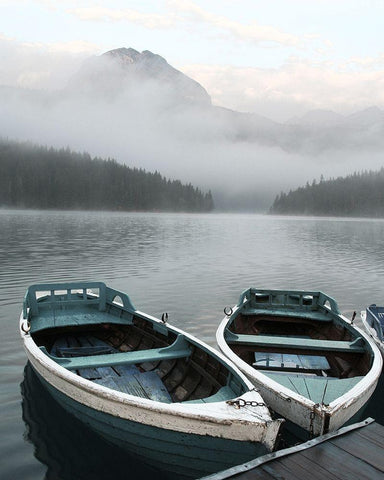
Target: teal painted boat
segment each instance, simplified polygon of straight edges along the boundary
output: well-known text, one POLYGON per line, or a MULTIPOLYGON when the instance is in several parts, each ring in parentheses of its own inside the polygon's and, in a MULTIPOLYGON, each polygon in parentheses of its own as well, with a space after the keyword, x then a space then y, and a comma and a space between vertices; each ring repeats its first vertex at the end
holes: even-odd
POLYGON ((250 288, 242 293, 236 306, 225 311, 226 315, 217 331, 217 342, 222 352, 239 367, 259 390, 270 407, 281 416, 308 432, 309 436, 316 436, 338 429, 362 409, 371 396, 377 384, 382 368, 381 355, 373 341, 362 331, 341 315, 335 300, 321 292, 305 291, 268 290, 250 288))
POLYGON ((187 333, 163 321, 135 309, 127 295, 108 287, 101 282, 32 285, 27 291, 20 320, 20 331, 29 361, 43 384, 61 405, 105 439, 158 469, 183 477, 196 478, 249 460, 274 449, 282 420, 273 420, 261 396, 243 374, 221 354, 187 333))
POLYGON ((22 404, 22 413, 25 426, 24 439, 33 444, 33 454, 38 461, 46 466, 46 472, 43 479, 72 480, 127 480, 127 471, 131 472, 130 477, 139 480, 149 479, 154 477, 158 480, 169 480, 169 475, 142 463, 134 456, 104 440, 71 414, 64 410, 59 403, 53 398, 28 362, 24 370, 24 378, 21 384, 22 404))

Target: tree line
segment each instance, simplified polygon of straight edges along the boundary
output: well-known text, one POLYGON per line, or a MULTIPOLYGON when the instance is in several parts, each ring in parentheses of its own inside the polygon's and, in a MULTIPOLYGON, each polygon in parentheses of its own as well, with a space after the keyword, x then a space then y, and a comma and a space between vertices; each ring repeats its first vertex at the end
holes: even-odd
POLYGON ((270 213, 278 214, 341 216, 349 216, 384 217, 384 166, 380 170, 357 172, 349 176, 326 180, 322 177, 318 183, 315 179, 311 184, 307 183, 304 187, 278 195, 270 209, 270 213))
POLYGON ((207 212, 212 210, 214 206, 211 192, 204 193, 190 184, 183 184, 178 180, 168 180, 158 172, 148 172, 143 169, 133 168, 120 164, 114 159, 93 158, 87 153, 78 153, 67 149, 55 149, 28 143, 17 142, 4 139, 0 141, 0 207, 7 207, 45 209, 75 209, 98 210, 198 212, 207 212))

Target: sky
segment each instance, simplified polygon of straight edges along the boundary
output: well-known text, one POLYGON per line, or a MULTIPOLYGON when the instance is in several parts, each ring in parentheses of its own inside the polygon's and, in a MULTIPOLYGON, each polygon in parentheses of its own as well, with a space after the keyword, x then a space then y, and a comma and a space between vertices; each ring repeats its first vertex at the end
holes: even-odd
POLYGON ((86 57, 98 55, 115 48, 131 47, 139 51, 149 50, 162 56, 172 65, 203 85, 210 95, 214 104, 241 111, 257 113, 278 121, 285 121, 315 109, 325 109, 348 114, 373 105, 384 108, 384 2, 380 0, 196 0, 0 0, 0 85, 15 85, 31 88, 60 88, 86 57))

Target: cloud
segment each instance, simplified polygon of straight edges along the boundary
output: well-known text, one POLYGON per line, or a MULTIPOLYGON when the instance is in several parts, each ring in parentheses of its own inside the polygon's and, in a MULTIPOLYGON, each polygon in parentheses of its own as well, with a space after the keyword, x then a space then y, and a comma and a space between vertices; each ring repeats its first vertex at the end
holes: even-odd
MULTIPOLYGON (((157 170, 169 177, 192 183, 206 189, 211 188, 223 207, 227 196, 242 198, 243 206, 267 208, 281 189, 294 188, 323 174, 327 176, 348 173, 352 173, 354 169, 373 168, 382 163, 382 153, 353 150, 328 151, 313 158, 307 153, 288 153, 280 148, 263 146, 236 136, 236 120, 219 109, 212 110, 204 106, 172 104, 173 87, 152 81, 135 83, 123 82, 121 88, 115 88, 115 77, 106 75, 101 84, 106 93, 90 90, 84 93, 76 84, 70 89, 53 94, 40 91, 0 88, 0 131, 3 136, 60 147, 66 147, 104 157, 114 157, 120 162, 152 171, 157 170)), ((248 106, 257 107, 261 105, 287 111, 289 107, 326 100, 326 87, 338 88, 338 93, 344 102, 354 94, 352 80, 344 85, 348 78, 347 73, 333 72, 334 78, 311 65, 293 59, 284 68, 273 70, 251 69, 235 69, 231 67, 190 67, 196 69, 192 77, 197 78, 203 85, 212 87, 210 94, 226 103, 244 100, 248 106), (198 72, 205 78, 198 79, 198 72)), ((68 78, 71 69, 75 70, 77 55, 48 52, 50 46, 22 45, 3 37, 0 41, 0 55, 3 59, 1 75, 11 75, 15 85, 42 88, 57 86, 68 78)), ((240 121, 249 121, 245 115, 240 121)), ((250 125, 257 130, 258 125, 250 125)))
POLYGON ((249 41, 257 43, 270 42, 288 46, 299 46, 303 40, 298 36, 284 32, 272 26, 262 25, 254 21, 247 24, 240 23, 223 16, 213 14, 204 9, 192 2, 187 0, 168 0, 167 5, 174 10, 181 13, 186 14, 186 20, 198 23, 202 23, 228 33, 239 40, 249 41))
POLYGON ((357 68, 371 70, 381 69, 382 71, 384 68, 384 53, 380 55, 375 57, 370 56, 368 57, 353 57, 348 60, 344 63, 345 68, 357 68))
MULTIPOLYGON (((374 57, 352 57, 339 64, 324 61, 304 60, 297 57, 290 57, 288 61, 279 68, 259 68, 193 64, 175 66, 199 83, 209 92, 214 104, 236 110, 257 113, 279 121, 283 121, 314 109, 330 109, 342 113, 349 113, 371 105, 384 106, 384 54, 374 57)), ((52 43, 20 42, 0 34, 0 56, 2 60, 2 67, 0 71, 0 85, 15 85, 31 88, 57 89, 65 86, 70 76, 76 72, 85 58, 103 52, 102 46, 91 42, 80 41, 58 42, 52 43)))
POLYGON ((349 113, 373 105, 384 107, 384 72, 383 58, 352 59, 340 65, 324 62, 311 62, 296 58, 292 58, 278 69, 249 68, 215 65, 190 65, 178 66, 182 71, 202 84, 211 96, 214 104, 237 110, 258 113, 280 121, 286 120, 292 116, 302 114, 309 110, 318 109, 330 109, 342 113, 349 113), (370 69, 368 65, 382 66, 376 70, 370 69))
POLYGON ((64 86, 71 75, 78 70, 82 62, 92 54, 100 53, 100 46, 90 42, 80 41, 59 42, 53 43, 31 42, 19 42, 9 37, 0 34, 0 56, 1 60, 0 79, 0 85, 17 86, 28 88, 56 89, 64 86))
POLYGON ((23 42, 21 45, 32 50, 51 53, 56 54, 83 55, 90 55, 100 53, 101 49, 100 45, 94 43, 81 40, 73 41, 57 42, 48 43, 36 42, 23 42))
POLYGON ((87 21, 127 22, 139 25, 149 29, 166 29, 174 26, 176 22, 176 18, 172 15, 150 14, 142 13, 136 10, 127 8, 121 9, 115 9, 107 7, 95 6, 90 7, 86 7, 70 9, 66 11, 82 20, 87 21))
POLYGON ((67 13, 75 16, 84 21, 117 22, 124 22, 133 23, 149 29, 167 29, 184 25, 194 26, 203 25, 227 34, 240 41, 248 41, 259 44, 265 43, 296 47, 310 40, 311 36, 302 38, 268 25, 261 25, 255 21, 245 24, 230 19, 224 16, 211 13, 192 2, 184 0, 170 0, 166 2, 168 12, 164 14, 148 14, 129 8, 114 8, 98 5, 68 9, 67 13))

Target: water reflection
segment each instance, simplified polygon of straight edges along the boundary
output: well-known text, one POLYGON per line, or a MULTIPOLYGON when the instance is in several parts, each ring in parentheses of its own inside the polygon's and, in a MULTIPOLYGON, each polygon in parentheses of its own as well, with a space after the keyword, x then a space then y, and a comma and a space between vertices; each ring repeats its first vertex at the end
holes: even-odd
MULTIPOLYGON (((117 289, 128 293, 137 309, 159 317, 165 311, 169 313, 169 322, 215 346, 215 331, 223 315, 223 306, 236 304, 241 291, 249 287, 322 290, 336 299, 341 309, 351 318, 352 311, 364 309, 370 303, 382 304, 384 300, 384 220, 297 218, 219 214, 179 214, 15 211, 0 210, 0 320, 2 339, 0 346, 0 432, 0 478, 7 477, 34 480, 41 478, 40 471, 33 470, 38 462, 28 457, 30 453, 20 434, 24 427, 20 417, 19 386, 25 359, 17 329, 17 322, 26 288, 32 283, 86 280, 100 280, 117 289)), ((76 452, 71 450, 69 439, 54 455, 68 469, 76 452)), ((80 441, 79 452, 83 448, 84 465, 94 460, 80 441)), ((53 448, 48 441, 48 446, 39 448, 39 456, 53 448)), ((82 472, 81 459, 77 458, 77 466, 82 472)), ((120 466, 126 463, 125 454, 120 460, 120 466)), ((62 411, 57 421, 67 417, 62 411)), ((67 428, 64 420, 58 430, 67 428)), ((68 439, 76 434, 68 432, 68 439)), ((84 431, 77 425, 76 432, 84 431)), ((130 469, 131 479, 136 478, 130 469)), ((110 451, 110 458, 117 454, 110 451)))
POLYGON ((144 480, 156 478, 160 480, 165 480, 170 478, 160 472, 149 468, 116 447, 110 445, 84 426, 81 422, 60 407, 41 384, 30 364, 27 364, 24 371, 24 379, 21 385, 23 419, 26 425, 25 439, 33 443, 35 449, 34 454, 37 459, 47 467, 46 480, 104 480, 130 480, 144 480))

